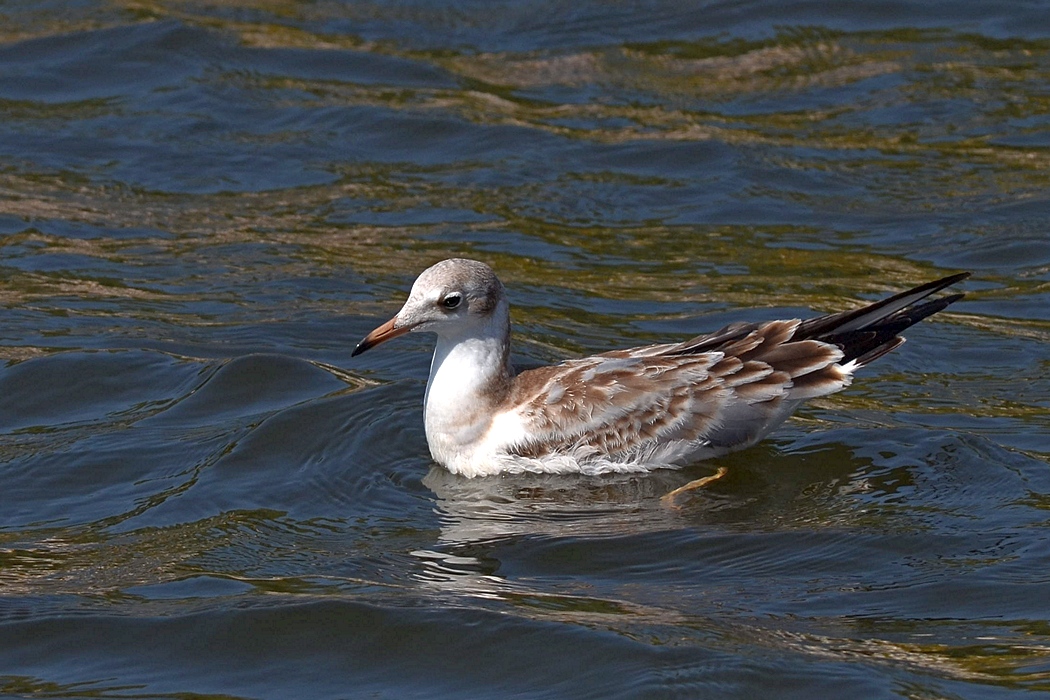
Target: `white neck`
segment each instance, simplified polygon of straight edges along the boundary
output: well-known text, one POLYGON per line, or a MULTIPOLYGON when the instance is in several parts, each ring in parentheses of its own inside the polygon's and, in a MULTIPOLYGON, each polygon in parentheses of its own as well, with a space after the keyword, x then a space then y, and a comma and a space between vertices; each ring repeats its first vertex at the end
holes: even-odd
POLYGON ((501 400, 513 374, 509 361, 509 305, 505 299, 500 301, 491 315, 453 334, 439 335, 433 358, 425 399, 425 428, 432 455, 439 462, 448 465, 483 434, 488 429, 495 404, 501 400))

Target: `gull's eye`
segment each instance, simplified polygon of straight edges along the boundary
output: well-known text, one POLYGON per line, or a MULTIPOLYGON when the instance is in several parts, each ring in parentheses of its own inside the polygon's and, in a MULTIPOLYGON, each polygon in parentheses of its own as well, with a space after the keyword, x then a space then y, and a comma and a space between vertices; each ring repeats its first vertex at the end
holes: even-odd
POLYGON ((440 303, 445 309, 455 309, 461 304, 462 298, 460 294, 456 293, 452 293, 443 298, 440 303))

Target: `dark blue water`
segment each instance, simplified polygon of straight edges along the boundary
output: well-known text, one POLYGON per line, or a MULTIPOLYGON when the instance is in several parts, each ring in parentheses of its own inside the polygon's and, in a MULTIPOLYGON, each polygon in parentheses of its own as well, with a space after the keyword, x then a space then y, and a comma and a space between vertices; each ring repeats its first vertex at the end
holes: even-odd
POLYGON ((1050 3, 1042 2, 460 3, 98 2, 0 2, 0 696, 63 698, 982 698, 1050 695, 1050 3), (910 332, 908 344, 870 368, 846 392, 811 403, 763 445, 712 463, 642 476, 457 478, 430 462, 420 416, 431 341, 412 335, 350 360, 356 341, 395 312, 418 271, 451 255, 481 258, 498 270, 514 303, 515 359, 525 365, 649 342, 683 339, 734 320, 802 316, 842 309, 956 270, 973 270, 965 300, 910 332), (728 476, 666 504, 662 495, 723 465, 728 476))

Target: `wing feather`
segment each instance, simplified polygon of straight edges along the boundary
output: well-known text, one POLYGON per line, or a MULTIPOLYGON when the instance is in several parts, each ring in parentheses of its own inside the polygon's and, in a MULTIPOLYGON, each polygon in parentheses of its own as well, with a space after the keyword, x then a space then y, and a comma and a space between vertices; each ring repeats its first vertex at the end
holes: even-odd
POLYGON ((850 383, 853 371, 902 344, 901 331, 959 299, 961 294, 923 302, 926 297, 967 276, 962 274, 935 281, 860 309, 803 321, 795 319, 755 323, 733 323, 719 331, 676 344, 662 344, 615 351, 521 373, 515 379, 504 410, 516 410, 524 428, 517 442, 506 449, 515 456, 534 457, 568 454, 577 459, 592 457, 621 463, 661 461, 670 464, 711 457, 754 444, 786 419, 801 401, 840 390, 850 383))
POLYGON ((841 359, 843 353, 836 346, 814 340, 791 342, 798 320, 758 323, 731 334, 718 351, 679 353, 683 345, 660 345, 613 352, 525 372, 518 376, 510 403, 518 407, 527 441, 513 446, 512 453, 530 458, 559 453, 593 454, 616 460, 629 460, 676 444, 675 454, 685 459, 705 449, 721 450, 723 443, 739 444, 757 441, 785 417, 783 403, 795 404, 795 381, 811 375, 818 375, 806 383, 804 393, 840 389, 847 374, 826 371, 841 359))

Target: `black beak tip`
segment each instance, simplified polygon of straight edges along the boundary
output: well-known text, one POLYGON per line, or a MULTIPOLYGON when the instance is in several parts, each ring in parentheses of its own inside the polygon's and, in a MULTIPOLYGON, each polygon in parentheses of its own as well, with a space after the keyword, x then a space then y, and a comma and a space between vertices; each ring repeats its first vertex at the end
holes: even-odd
POLYGON ((359 343, 351 353, 351 357, 355 357, 363 353, 372 347, 373 345, 363 340, 359 343))

